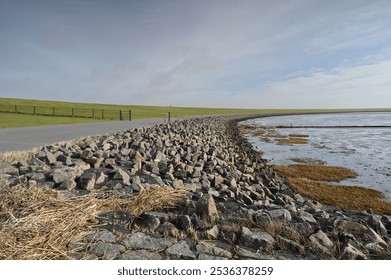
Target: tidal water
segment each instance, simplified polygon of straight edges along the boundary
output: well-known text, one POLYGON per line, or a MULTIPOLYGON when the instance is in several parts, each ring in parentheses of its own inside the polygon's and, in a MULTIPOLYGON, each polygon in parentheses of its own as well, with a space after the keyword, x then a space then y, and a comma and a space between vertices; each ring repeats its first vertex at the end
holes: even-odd
MULTIPOLYGON (((255 148, 264 151, 263 157, 268 160, 270 164, 281 165, 297 164, 291 159, 298 158, 316 161, 323 161, 326 165, 341 166, 354 170, 358 174, 357 178, 345 180, 338 184, 361 186, 382 191, 386 200, 391 201, 391 128, 380 128, 376 127, 366 128, 353 127, 355 128, 277 128, 277 133, 284 135, 295 134, 303 134, 308 135, 309 144, 279 145, 274 142, 269 143, 262 141, 260 136, 245 135, 255 148)), ((378 112, 376 113, 357 113, 301 115, 270 117, 248 120, 241 123, 260 126, 323 126, 391 126, 391 112, 378 112)))

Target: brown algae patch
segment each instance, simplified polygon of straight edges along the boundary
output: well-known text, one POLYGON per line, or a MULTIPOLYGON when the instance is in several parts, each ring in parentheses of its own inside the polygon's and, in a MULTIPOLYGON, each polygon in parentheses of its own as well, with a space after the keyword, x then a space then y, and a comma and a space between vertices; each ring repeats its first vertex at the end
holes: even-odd
POLYGON ((323 203, 330 204, 342 208, 360 211, 371 208, 375 213, 380 214, 391 213, 391 203, 386 201, 382 200, 383 196, 382 192, 379 191, 358 186, 354 186, 334 185, 304 178, 296 178, 288 177, 287 182, 295 191, 302 195, 319 201, 323 203))
POLYGON ((353 178, 357 177, 357 173, 349 169, 343 167, 333 166, 328 166, 313 164, 294 164, 296 165, 282 166, 273 166, 273 169, 281 174, 282 176, 292 178, 305 178, 313 180, 322 181, 334 181, 338 182, 349 178, 353 178))
POLYGON ((344 167, 334 166, 328 166, 316 164, 297 164, 288 166, 273 166, 273 169, 286 179, 286 183, 298 193, 311 199, 317 200, 323 203, 330 204, 340 208, 362 211, 370 208, 378 214, 391 213, 391 202, 384 201, 382 192, 375 190, 359 186, 334 185, 324 181, 329 181, 339 182, 345 179, 354 178, 358 175, 353 171, 344 167))
POLYGON ((277 142, 278 145, 285 145, 302 144, 308 144, 308 139, 304 138, 287 138, 285 139, 278 139, 277 142))

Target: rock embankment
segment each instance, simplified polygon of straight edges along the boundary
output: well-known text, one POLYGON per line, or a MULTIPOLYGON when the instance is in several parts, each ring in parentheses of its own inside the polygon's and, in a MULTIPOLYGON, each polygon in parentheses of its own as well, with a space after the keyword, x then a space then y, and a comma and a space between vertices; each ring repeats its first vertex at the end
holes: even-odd
POLYGON ((159 125, 149 128, 138 128, 114 134, 83 139, 73 142, 43 147, 31 161, 17 161, 10 163, 0 163, 0 186, 35 185, 53 189, 71 198, 98 191, 108 195, 137 195, 154 185, 164 185, 174 189, 187 189, 187 194, 174 208, 145 212, 138 215, 126 211, 118 212, 100 213, 95 229, 77 245, 81 248, 79 254, 69 254, 67 258, 86 259, 307 259, 391 259, 390 246, 391 216, 374 214, 371 210, 356 212, 335 208, 301 196, 288 187, 284 182, 240 134, 237 125, 238 117, 215 117, 211 118, 194 119, 159 125))

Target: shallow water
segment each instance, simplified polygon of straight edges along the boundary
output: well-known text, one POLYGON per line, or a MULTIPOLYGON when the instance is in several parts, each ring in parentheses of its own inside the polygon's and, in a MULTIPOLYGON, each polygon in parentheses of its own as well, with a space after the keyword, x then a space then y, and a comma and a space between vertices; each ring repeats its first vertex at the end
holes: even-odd
MULTIPOLYGON (((324 161, 328 165, 341 166, 349 168, 360 174, 354 179, 344 180, 339 184, 362 186, 379 190, 383 192, 387 200, 391 201, 391 128, 290 128, 286 129, 276 129, 277 133, 285 135, 294 134, 304 134, 308 135, 309 144, 279 145, 275 143, 266 143, 258 136, 247 135, 248 140, 252 143, 254 147, 263 151, 265 159, 269 160, 270 164, 283 165, 296 164, 291 158, 298 158, 324 161)), ((347 114, 325 114, 270 117, 248 120, 241 123, 262 126, 368 126, 391 125, 391 113, 349 113, 347 114)))

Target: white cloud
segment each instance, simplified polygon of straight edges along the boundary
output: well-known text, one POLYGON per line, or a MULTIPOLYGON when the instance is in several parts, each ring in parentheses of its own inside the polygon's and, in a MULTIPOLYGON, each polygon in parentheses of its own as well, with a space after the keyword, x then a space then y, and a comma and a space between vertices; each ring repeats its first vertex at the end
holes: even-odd
POLYGON ((307 77, 301 77, 269 85, 267 89, 258 95, 253 96, 254 99, 270 108, 355 108, 359 107, 364 108, 376 107, 383 108, 391 107, 391 81, 390 77, 391 69, 391 59, 374 64, 357 66, 353 68, 339 69, 330 73, 319 72, 307 77))

